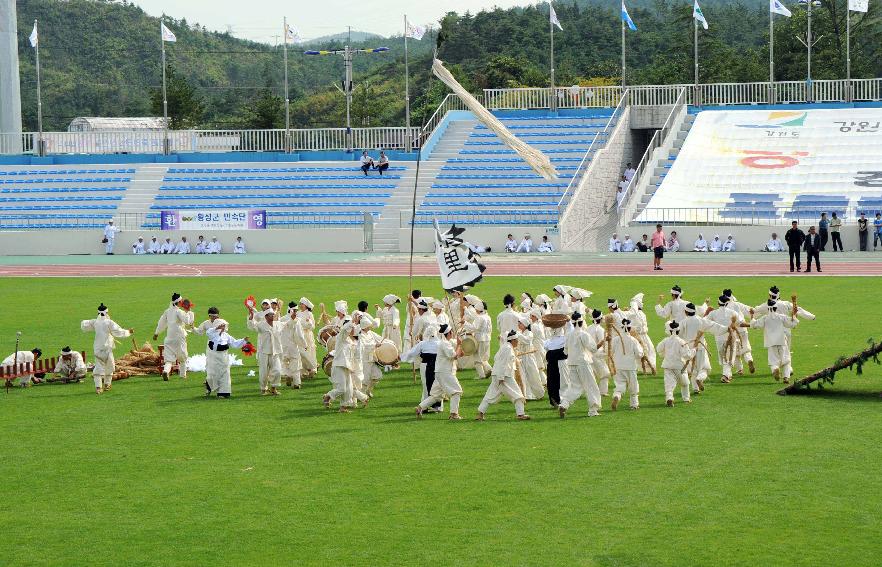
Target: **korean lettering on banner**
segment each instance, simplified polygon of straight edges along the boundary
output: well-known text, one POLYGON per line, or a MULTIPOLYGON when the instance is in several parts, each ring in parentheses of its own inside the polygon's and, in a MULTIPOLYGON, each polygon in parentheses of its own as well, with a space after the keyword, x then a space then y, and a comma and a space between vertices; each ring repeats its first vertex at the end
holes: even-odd
POLYGON ((175 211, 161 211, 161 230, 179 230, 180 228, 181 220, 179 214, 175 211))
POLYGON ((847 121, 835 121, 834 124, 839 124, 839 131, 843 133, 850 133, 853 131, 856 133, 875 133, 879 131, 880 125, 880 121, 873 123, 869 121, 862 121, 858 122, 854 121, 849 122, 847 121))
POLYGON ((262 210, 211 210, 191 212, 162 211, 162 230, 235 230, 266 229, 266 212, 262 210))

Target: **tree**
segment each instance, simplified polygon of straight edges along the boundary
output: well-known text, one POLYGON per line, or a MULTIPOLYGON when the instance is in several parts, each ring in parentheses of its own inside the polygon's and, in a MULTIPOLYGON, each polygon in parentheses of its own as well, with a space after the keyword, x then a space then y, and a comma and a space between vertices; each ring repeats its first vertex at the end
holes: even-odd
POLYGON ((242 115, 243 128, 248 129, 272 129, 284 127, 284 100, 280 96, 273 94, 271 90, 264 89, 248 104, 243 108, 242 115))
MULTIPOLYGON (((166 74, 169 129, 185 129, 195 127, 199 123, 204 111, 203 102, 193 86, 183 77, 177 74, 170 64, 166 66, 166 74)), ((155 116, 163 116, 163 93, 161 87, 151 91, 151 109, 155 116)))

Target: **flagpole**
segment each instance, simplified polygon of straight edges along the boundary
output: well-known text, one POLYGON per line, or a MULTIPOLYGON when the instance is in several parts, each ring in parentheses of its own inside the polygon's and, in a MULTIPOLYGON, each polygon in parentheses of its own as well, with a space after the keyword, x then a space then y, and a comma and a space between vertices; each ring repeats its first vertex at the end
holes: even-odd
POLYGON ((851 20, 850 16, 851 12, 850 6, 847 4, 846 8, 847 10, 847 40, 846 44, 847 48, 846 58, 847 76, 847 86, 846 99, 849 103, 853 101, 852 83, 851 76, 851 65, 850 46, 851 24, 851 20))
POLYGON ((774 71, 774 12, 770 10, 770 25, 769 29, 770 39, 770 44, 769 51, 770 49, 769 70, 769 94, 768 98, 769 104, 775 104, 774 71))
MULTIPOLYGON (((554 53, 554 25, 549 15, 550 37, 550 76, 551 96, 550 107, 552 112, 555 112, 557 108, 557 101, 555 89, 555 76, 554 53)), ((552 9, 550 1, 549 3, 550 10, 552 9)))
POLYGON ((410 106, 409 83, 409 65, 408 42, 408 24, 407 15, 404 15, 404 37, 405 59, 405 111, 406 127, 405 136, 406 152, 412 152, 412 141, 410 127, 411 127, 410 106))
POLYGON ((624 91, 627 85, 626 80, 626 37, 625 24, 624 19, 622 19, 621 26, 621 32, 622 36, 621 41, 621 56, 622 78, 622 89, 624 93, 624 91))
POLYGON ((289 154, 291 150, 290 135, 290 107, 289 90, 288 67, 288 54, 287 50, 288 36, 288 28, 287 19, 285 16, 283 20, 284 23, 283 38, 284 80, 285 114, 285 152, 289 154))
POLYGON ((698 19, 693 14, 694 32, 694 102, 698 107, 701 104, 698 96, 699 75, 698 32, 698 19))
POLYGON ((40 64, 38 23, 36 18, 34 24, 34 29, 37 33, 37 41, 35 46, 36 62, 36 83, 37 105, 38 146, 38 156, 43 157, 44 153, 42 113, 41 86, 41 75, 40 64))
POLYGON ((168 125, 168 105, 167 96, 166 73, 166 63, 165 40, 163 36, 162 29, 163 24, 160 19, 161 54, 162 58, 162 84, 163 106, 164 129, 163 148, 163 155, 169 155, 168 125))

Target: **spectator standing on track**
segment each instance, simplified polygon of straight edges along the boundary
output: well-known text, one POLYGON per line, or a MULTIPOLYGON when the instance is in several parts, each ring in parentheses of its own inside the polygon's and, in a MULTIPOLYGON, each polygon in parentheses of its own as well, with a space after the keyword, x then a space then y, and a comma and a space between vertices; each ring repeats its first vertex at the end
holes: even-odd
POLYGON ((859 238, 860 246, 860 251, 867 251, 868 237, 868 219, 865 218, 865 213, 861 212, 858 221, 859 238))
POLYGON ((822 212, 821 217, 818 224, 818 231, 820 238, 821 245, 820 250, 824 252, 829 236, 829 222, 826 212, 822 212))
POLYGON ((801 272, 801 248, 805 240, 805 233, 799 229, 797 221, 792 221, 792 227, 785 234, 785 240, 788 246, 790 266, 790 271, 794 273, 794 266, 797 272, 801 272))
POLYGON ((115 226, 113 220, 109 220, 103 230, 103 236, 102 243, 105 244, 105 249, 106 255, 113 255, 113 251, 116 233, 119 232, 119 228, 115 226))
POLYGON ((821 267, 819 253, 823 249, 822 246, 823 241, 820 235, 816 234, 815 227, 811 226, 808 234, 805 238, 804 247, 807 254, 807 268, 806 273, 811 273, 812 261, 814 258, 817 268, 817 272, 821 272, 821 267))
POLYGON ((873 246, 875 251, 877 247, 877 238, 880 244, 882 244, 882 215, 878 211, 875 216, 874 223, 874 241, 873 246))
POLYGON ((656 230, 653 234, 651 240, 651 245, 654 254, 653 263, 653 269, 656 271, 660 271, 664 269, 661 266, 666 244, 666 237, 661 224, 656 224, 656 230))
POLYGON ((841 240, 840 231, 842 222, 840 218, 838 217, 836 212, 833 212, 831 221, 830 222, 830 231, 832 240, 833 250, 835 252, 839 246, 837 251, 844 252, 844 248, 841 240))

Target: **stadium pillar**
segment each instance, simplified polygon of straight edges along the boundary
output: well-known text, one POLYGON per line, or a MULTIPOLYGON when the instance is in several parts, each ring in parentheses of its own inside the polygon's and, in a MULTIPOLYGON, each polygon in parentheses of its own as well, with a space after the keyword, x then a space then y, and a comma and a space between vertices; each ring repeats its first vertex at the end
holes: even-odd
POLYGON ((0 5, 0 133, 5 134, 0 141, 0 152, 5 153, 22 153, 22 124, 19 67, 17 32, 16 0, 1 0, 0 5))

